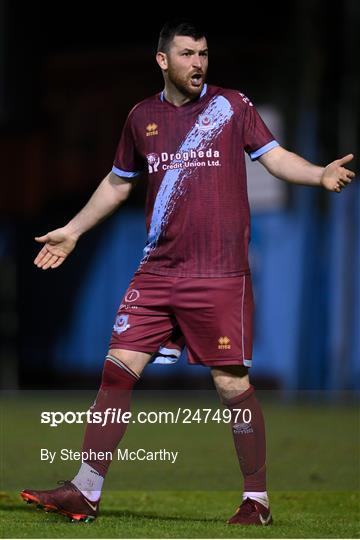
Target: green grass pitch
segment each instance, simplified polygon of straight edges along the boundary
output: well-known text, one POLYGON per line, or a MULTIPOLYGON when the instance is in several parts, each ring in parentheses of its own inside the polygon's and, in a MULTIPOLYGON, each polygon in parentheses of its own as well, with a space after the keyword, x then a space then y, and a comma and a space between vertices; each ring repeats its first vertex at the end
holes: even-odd
MULTIPOLYGON (((359 462, 359 412, 356 404, 344 405, 341 400, 329 400, 324 404, 316 404, 310 400, 300 402, 280 400, 275 394, 266 394, 262 400, 267 427, 269 491, 274 522, 272 527, 248 527, 230 526, 225 523, 241 501, 241 477, 228 426, 215 423, 165 426, 157 424, 129 427, 121 446, 131 449, 142 447, 150 449, 166 448, 180 451, 176 465, 156 462, 127 463, 114 461, 106 482, 99 517, 93 524, 70 523, 68 519, 55 514, 48 514, 22 502, 18 493, 24 487, 48 489, 56 486, 56 480, 72 478, 78 467, 78 463, 58 462, 51 465, 39 461, 39 448, 46 446, 50 448, 71 447, 78 451, 84 426, 61 426, 55 429, 39 424, 39 410, 85 410, 94 396, 82 396, 80 400, 72 395, 54 394, 48 396, 24 394, 4 397, 2 401, 1 430, 0 493, 0 536, 4 538, 359 538, 360 529, 359 462)), ((133 400, 135 410, 170 410, 183 400, 189 407, 190 397, 180 393, 176 397, 152 398, 149 394, 133 400)), ((191 393, 191 408, 219 405, 213 394, 201 393, 198 397, 191 393)))
POLYGON ((16 493, 1 494, 1 529, 2 537, 13 538, 243 538, 359 538, 359 494, 344 492, 276 492, 271 494, 271 499, 274 523, 271 527, 243 527, 226 525, 225 521, 230 515, 238 498, 238 492, 220 492, 130 491, 128 492, 108 492, 104 494, 100 517, 91 524, 71 523, 64 517, 53 514, 48 514, 22 503, 16 493))

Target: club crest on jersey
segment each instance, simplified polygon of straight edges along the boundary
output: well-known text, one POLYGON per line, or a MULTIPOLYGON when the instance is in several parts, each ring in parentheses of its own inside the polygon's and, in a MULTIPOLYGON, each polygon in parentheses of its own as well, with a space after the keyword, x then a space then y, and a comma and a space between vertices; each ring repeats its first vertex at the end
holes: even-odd
POLYGON ((160 163, 160 158, 158 154, 154 153, 151 153, 147 155, 148 169, 149 173, 158 172, 158 167, 160 163))
POLYGON ((210 115, 204 114, 200 115, 199 116, 196 125, 197 128, 202 131, 207 131, 212 129, 217 126, 215 125, 217 124, 210 115))
POLYGON ((115 325, 114 323, 113 330, 118 334, 119 334, 127 330, 130 326, 130 324, 128 324, 128 321, 129 315, 125 315, 121 314, 123 315, 118 315, 115 320, 115 325))
POLYGON ((158 135, 158 127, 156 123, 149 123, 146 127, 146 136, 153 136, 158 135))

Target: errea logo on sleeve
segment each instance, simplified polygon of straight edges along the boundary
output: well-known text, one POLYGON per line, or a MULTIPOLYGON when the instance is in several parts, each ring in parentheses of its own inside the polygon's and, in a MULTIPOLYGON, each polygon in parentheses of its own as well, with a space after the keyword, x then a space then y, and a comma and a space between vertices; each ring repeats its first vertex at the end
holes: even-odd
POLYGON ((158 135, 158 127, 156 123, 149 123, 146 127, 146 136, 153 136, 158 135))
POLYGON ((239 92, 239 94, 242 98, 242 100, 243 102, 251 107, 253 107, 253 103, 250 101, 248 97, 243 94, 244 93, 239 92))

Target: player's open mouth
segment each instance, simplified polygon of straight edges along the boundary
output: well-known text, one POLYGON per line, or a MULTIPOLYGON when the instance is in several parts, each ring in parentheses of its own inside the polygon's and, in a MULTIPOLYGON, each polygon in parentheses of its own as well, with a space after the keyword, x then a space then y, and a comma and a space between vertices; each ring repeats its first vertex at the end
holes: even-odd
POLYGON ((201 74, 199 73, 195 73, 197 74, 192 75, 190 80, 191 80, 192 85, 196 87, 200 87, 203 79, 201 74))

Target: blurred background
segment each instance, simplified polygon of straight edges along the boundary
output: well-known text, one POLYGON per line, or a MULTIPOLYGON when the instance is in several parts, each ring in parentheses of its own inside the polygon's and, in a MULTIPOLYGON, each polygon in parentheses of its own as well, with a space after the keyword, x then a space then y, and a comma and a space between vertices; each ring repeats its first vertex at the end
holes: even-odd
MULTIPOLYGON (((234 4, 197 8, 183 4, 178 12, 158 3, 125 8, 111 3, 26 3, 2 0, 0 4, 0 143, 1 173, 0 218, 1 386, 6 389, 29 388, 92 388, 98 385, 115 314, 128 283, 141 258, 145 237, 144 215, 145 183, 140 179, 129 200, 120 211, 83 238, 71 258, 58 270, 42 272, 32 264, 39 249, 33 238, 65 224, 84 205, 102 178, 109 172, 125 118, 135 103, 162 89, 162 77, 154 59, 159 30, 167 19, 177 15, 198 18, 207 32, 210 50, 209 83, 240 90, 250 97, 282 145, 316 163, 325 164, 350 152, 359 157, 359 5, 357 0, 346 0, 333 6, 322 0, 307 0, 259 5, 241 3, 234 14, 234 4)), ((316 189, 289 186, 266 175, 260 164, 249 163, 249 188, 252 211, 251 261, 256 305, 253 380, 259 387, 290 390, 354 390, 360 388, 360 217, 360 190, 358 178, 340 195, 316 189)), ((184 358, 174 366, 148 366, 141 382, 142 386, 205 387, 210 384, 207 368, 188 367, 184 358)), ((360 170, 356 158, 349 168, 360 170)))

